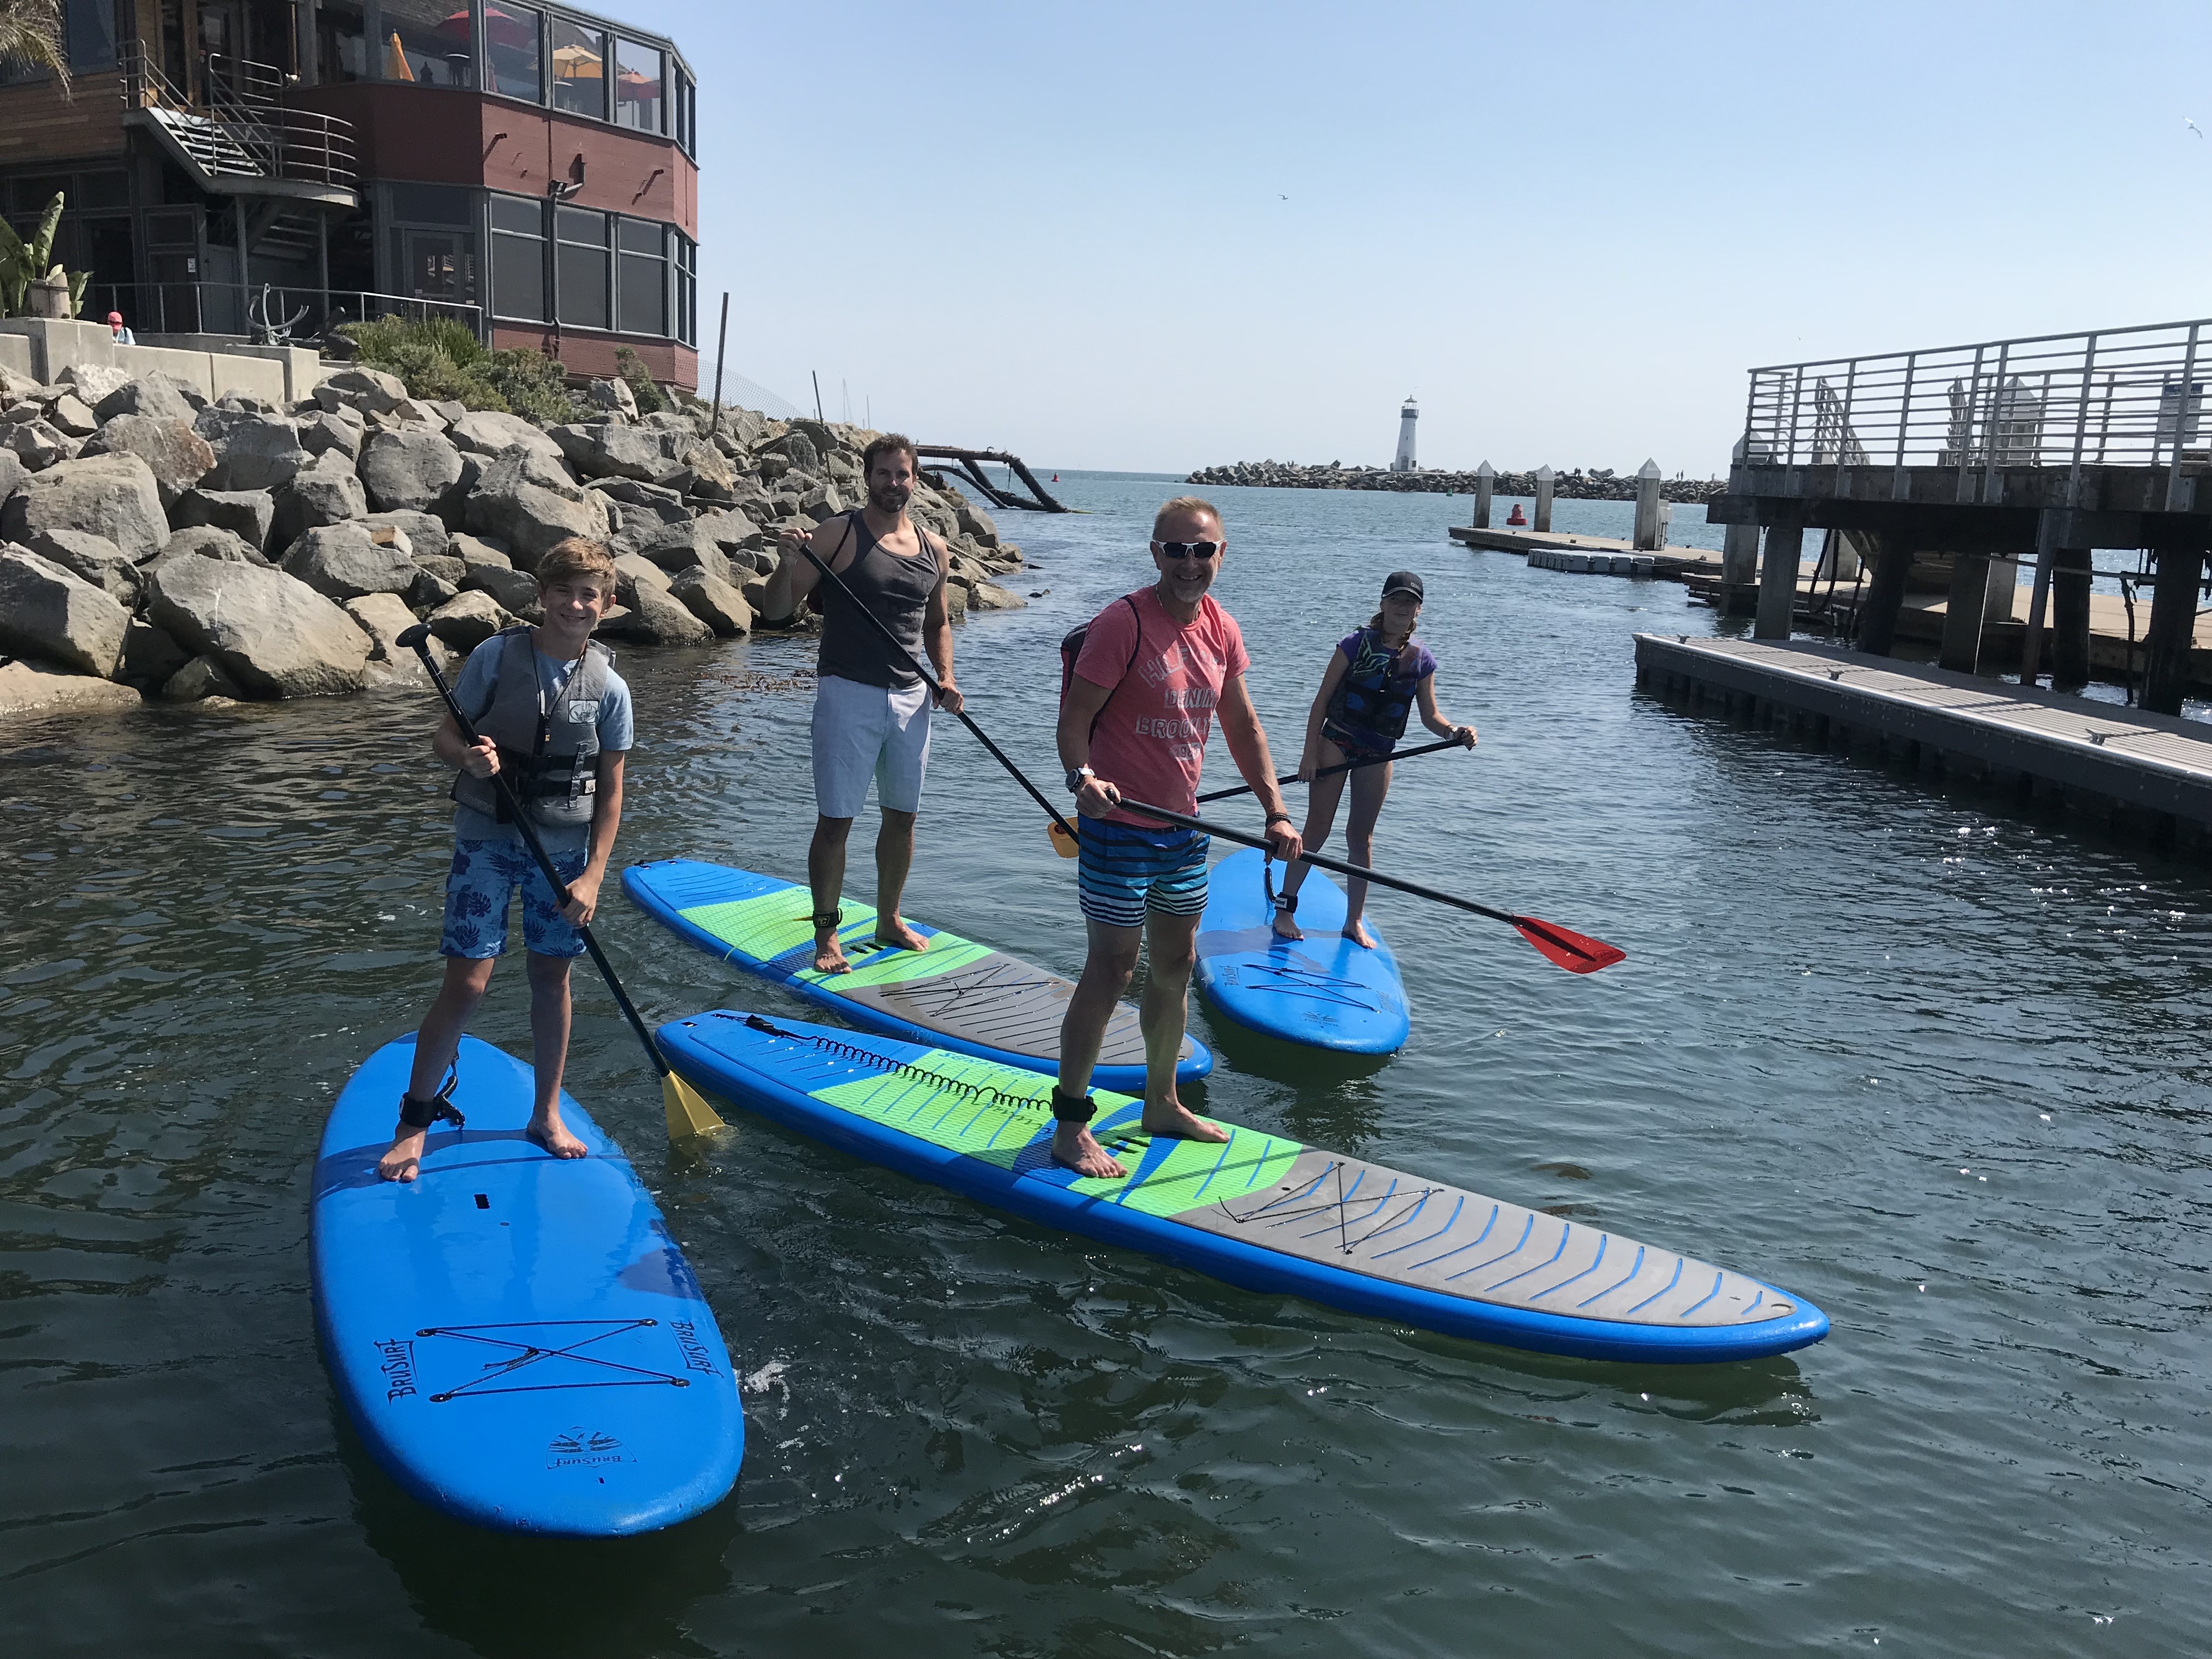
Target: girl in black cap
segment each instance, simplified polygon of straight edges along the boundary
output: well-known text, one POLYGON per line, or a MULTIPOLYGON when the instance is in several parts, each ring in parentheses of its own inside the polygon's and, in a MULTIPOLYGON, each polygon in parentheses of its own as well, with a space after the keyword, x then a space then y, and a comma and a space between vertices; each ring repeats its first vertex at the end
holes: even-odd
MULTIPOLYGON (((1372 832, 1390 784, 1392 769, 1387 759, 1316 778, 1325 769, 1390 755, 1416 702, 1424 725, 1439 738, 1455 738, 1470 749, 1478 740, 1474 727, 1450 724, 1437 707, 1433 686, 1437 659, 1413 635, 1424 599, 1423 581, 1416 573, 1401 570, 1386 578, 1379 610, 1369 623, 1338 642, 1313 703, 1297 775, 1311 788, 1303 844, 1317 851, 1328 835, 1347 777, 1351 781, 1352 805, 1346 840, 1351 861, 1372 867, 1372 832)), ((1286 869, 1272 925, 1279 937, 1293 940, 1304 937, 1294 920, 1297 895, 1311 866, 1298 862, 1286 869)), ((1345 936, 1370 950, 1375 944, 1361 920, 1369 884, 1354 878, 1348 882, 1345 936)))

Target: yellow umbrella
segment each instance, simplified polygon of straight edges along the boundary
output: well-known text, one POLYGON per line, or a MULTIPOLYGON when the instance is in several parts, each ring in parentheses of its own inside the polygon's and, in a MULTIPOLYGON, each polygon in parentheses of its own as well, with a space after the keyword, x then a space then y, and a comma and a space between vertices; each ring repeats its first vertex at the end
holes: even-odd
POLYGON ((556 78, 575 80, 604 78, 601 55, 585 46, 573 46, 555 50, 551 55, 556 78))
POLYGON ((390 38, 384 77, 388 80, 413 82, 416 79, 398 33, 394 32, 390 38))

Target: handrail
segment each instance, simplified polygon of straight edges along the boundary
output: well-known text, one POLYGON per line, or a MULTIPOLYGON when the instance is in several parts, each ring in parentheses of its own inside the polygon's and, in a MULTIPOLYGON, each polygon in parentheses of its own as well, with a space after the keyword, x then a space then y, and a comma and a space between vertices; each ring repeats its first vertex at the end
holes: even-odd
MULTIPOLYGON (((2083 466, 2212 467, 2206 405, 2212 385, 2212 319, 1763 366, 1750 371, 1741 465, 1783 468, 1880 465, 1894 470, 1894 489, 1903 490, 1907 467, 1939 467, 1954 475, 1960 502, 1990 498, 2001 469, 2066 467, 2078 491, 2083 466)), ((2166 494, 2178 502, 2183 492, 2169 475, 2166 494)))
POLYGON ((81 311, 87 316, 119 311, 136 332, 150 335, 211 333, 244 337, 265 331, 268 319, 304 312, 289 329, 302 340, 319 337, 337 325, 392 315, 418 319, 453 316, 485 338, 488 322, 478 303, 355 290, 282 286, 264 283, 249 292, 236 283, 188 282, 88 284, 81 311))
POLYGON ((240 70, 252 91, 243 94, 217 75, 208 76, 208 97, 198 105, 167 80, 140 41, 125 43, 121 55, 122 94, 126 106, 149 112, 210 176, 264 177, 354 189, 358 177, 352 124, 342 118, 279 103, 283 76, 270 66, 210 53, 207 64, 231 63, 240 70))

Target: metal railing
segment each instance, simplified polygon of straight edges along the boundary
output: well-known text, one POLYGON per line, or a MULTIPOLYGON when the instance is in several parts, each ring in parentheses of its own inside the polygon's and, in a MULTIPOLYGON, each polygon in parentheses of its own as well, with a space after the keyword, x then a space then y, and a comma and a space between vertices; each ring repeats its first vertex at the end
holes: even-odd
POLYGON ((89 283, 79 315, 92 321, 118 312, 136 335, 209 334, 239 336, 263 344, 317 340, 341 324, 396 316, 416 321, 439 316, 454 317, 483 339, 486 325, 482 307, 477 304, 362 291, 259 284, 247 290, 238 284, 204 282, 125 284, 89 283))
POLYGON ((340 118, 287 106, 280 101, 285 78, 271 66, 214 54, 206 59, 205 101, 197 105, 167 78, 140 42, 131 42, 122 51, 122 95, 127 109, 143 111, 163 128, 204 173, 296 180, 351 190, 358 179, 352 125, 340 118))
POLYGON ((1954 467, 1962 475, 2019 467, 2068 467, 2077 481, 2082 466, 2173 467, 2168 503, 2179 495, 2179 466, 2210 463, 2203 416, 2208 386, 2212 388, 2212 319, 2075 334, 2025 337, 1942 349, 1759 368, 1751 371, 1743 453, 1751 465, 1790 467, 1838 465, 1907 467, 1954 467))

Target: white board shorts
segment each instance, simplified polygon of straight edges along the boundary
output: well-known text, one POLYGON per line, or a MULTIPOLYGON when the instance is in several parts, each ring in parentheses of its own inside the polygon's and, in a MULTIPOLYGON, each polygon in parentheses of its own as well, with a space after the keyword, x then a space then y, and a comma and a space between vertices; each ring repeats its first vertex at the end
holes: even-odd
POLYGON ((863 684, 833 676, 818 678, 811 720, 812 765, 818 815, 830 818, 857 818, 865 805, 871 780, 876 784, 878 806, 907 813, 917 813, 929 747, 929 686, 921 683, 908 690, 863 684))

